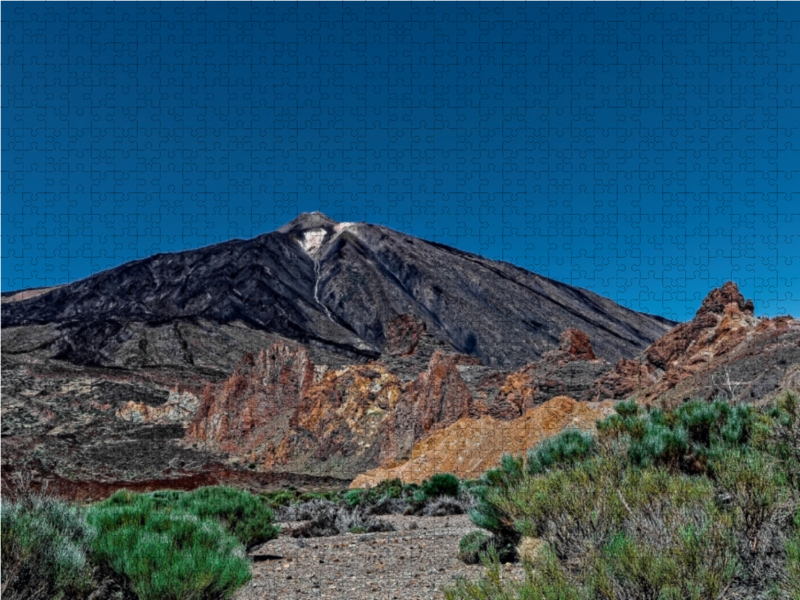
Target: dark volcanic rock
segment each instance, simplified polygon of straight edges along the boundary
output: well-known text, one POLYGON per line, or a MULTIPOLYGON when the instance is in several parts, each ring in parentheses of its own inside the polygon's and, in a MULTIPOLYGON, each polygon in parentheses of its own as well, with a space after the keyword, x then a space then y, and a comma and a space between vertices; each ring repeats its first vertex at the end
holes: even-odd
POLYGON ((190 338, 200 329, 215 337, 214 352, 241 354, 242 344, 231 332, 236 329, 295 340, 319 353, 336 354, 351 363, 377 358, 392 338, 391 355, 411 354, 424 326, 429 333, 464 354, 479 357, 486 366, 514 368, 530 362, 556 346, 560 333, 573 326, 587 333, 598 356, 611 361, 635 355, 675 325, 671 321, 627 309, 605 298, 512 266, 366 223, 336 223, 319 213, 304 214, 278 230, 249 240, 234 240, 196 250, 151 256, 48 291, 10 296, 2 304, 3 352, 24 352, 32 347, 27 331, 35 332, 39 350, 74 363, 139 367, 166 364, 192 365, 198 360, 213 362, 190 338), (226 325, 225 336, 216 330, 226 325))

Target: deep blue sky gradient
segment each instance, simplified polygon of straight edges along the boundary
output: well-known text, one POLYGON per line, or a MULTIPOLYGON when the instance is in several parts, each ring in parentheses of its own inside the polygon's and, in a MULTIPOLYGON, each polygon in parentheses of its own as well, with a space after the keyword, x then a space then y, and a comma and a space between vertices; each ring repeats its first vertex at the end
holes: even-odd
POLYGON ((733 278, 756 303, 756 314, 800 314, 800 130, 800 5, 796 3, 320 3, 66 3, 2 2, 2 290, 70 282, 133 259, 271 231, 303 211, 320 210, 339 220, 365 220, 515 264, 616 299, 629 307, 683 320, 690 318, 709 289, 733 278))

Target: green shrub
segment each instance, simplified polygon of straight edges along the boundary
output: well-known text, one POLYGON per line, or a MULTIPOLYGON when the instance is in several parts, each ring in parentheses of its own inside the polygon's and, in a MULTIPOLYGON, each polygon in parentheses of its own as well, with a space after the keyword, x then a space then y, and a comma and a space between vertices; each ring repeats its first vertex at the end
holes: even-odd
POLYGON ((294 492, 287 490, 279 490, 274 492, 269 492, 262 494, 262 496, 268 505, 273 509, 286 506, 298 501, 297 494, 294 492))
POLYGON ((492 533, 493 537, 493 542, 504 560, 513 560, 516 553, 515 548, 521 536, 514 526, 514 518, 503 501, 511 489, 523 480, 523 458, 505 454, 501 459, 500 467, 485 472, 479 479, 479 484, 473 487, 472 492, 477 500, 475 508, 470 511, 471 520, 475 525, 492 533))
POLYGON ((402 481, 398 478, 383 480, 369 490, 371 496, 376 499, 385 498, 399 498, 404 494, 405 487, 402 481))
POLYGON ((265 501, 258 496, 229 487, 216 486, 201 488, 188 494, 182 504, 175 508, 203 518, 212 518, 218 521, 227 529, 248 549, 277 537, 280 531, 274 524, 274 514, 265 501))
POLYGON ((438 473, 433 475, 422 483, 421 488, 428 498, 434 498, 438 496, 450 496, 454 497, 458 496, 460 485, 458 478, 454 475, 449 473, 438 473))
POLYGON ((775 459, 764 453, 753 451, 737 451, 729 452, 717 458, 713 464, 713 476, 719 491, 730 499, 743 523, 745 534, 751 543, 755 543, 755 537, 769 519, 776 508, 791 497, 791 493, 785 472, 781 472, 775 459))
POLYGON ((529 475, 534 475, 542 473, 555 465, 569 464, 583 460, 592 454, 595 450, 595 441, 593 435, 576 430, 567 430, 554 437, 547 439, 528 451, 526 466, 526 470, 529 475))
POLYGON ((454 588, 444 590, 445 600, 589 600, 591 597, 569 582, 565 572, 552 552, 545 550, 542 557, 534 567, 525 564, 525 579, 521 582, 502 580, 499 567, 500 561, 496 551, 491 545, 481 561, 486 567, 485 576, 474 581, 459 577, 454 588))
POLYGON ((491 542, 491 537, 481 530, 477 530, 469 533, 462 537, 459 543, 459 551, 458 558, 467 564, 479 564, 481 557, 487 550, 491 542))
POLYGON ((362 505, 367 506, 373 505, 382 500, 389 499, 400 499, 409 494, 410 489, 407 488, 400 479, 396 478, 395 479, 383 480, 373 487, 365 489, 355 489, 346 491, 342 496, 343 500, 350 506, 362 505))
POLYGON ((499 467, 485 473, 474 490, 479 502, 472 514, 473 522, 490 533, 466 535, 459 547, 462 560, 473 562, 479 557, 490 566, 483 578, 473 582, 461 581, 445 593, 448 599, 572 598, 606 600, 650 598, 654 600, 738 597, 800 598, 800 494, 792 471, 800 461, 800 409, 792 397, 769 409, 690 401, 672 411, 640 408, 633 402, 620 403, 615 414, 598 423, 597 437, 567 432, 529 450, 526 464, 518 457, 504 456, 499 467), (499 580, 500 543, 515 544, 524 536, 539 539, 547 550, 526 567, 526 579, 519 583, 499 580))
POLYGON ((45 598, 57 600, 64 598, 79 598, 87 596, 95 585, 94 576, 95 569, 90 555, 95 532, 87 522, 82 512, 60 501, 44 497, 33 497, 21 502, 3 501, 0 510, 0 525, 2 549, 2 580, 3 598, 45 598))
MULTIPOLYGON (((123 489, 96 507, 105 508, 127 506, 139 507, 139 511, 130 513, 124 518, 133 518, 144 519, 148 513, 159 511, 175 514, 189 514, 205 519, 214 519, 226 528, 248 549, 277 537, 279 530, 274 524, 274 514, 270 508, 268 498, 225 486, 202 487, 192 492, 185 492, 169 490, 155 492, 147 494, 135 494, 123 489)), ((139 525, 143 526, 146 521, 139 521, 139 525)))
MULTIPOLYGON (((182 598, 213 599, 230 597, 235 589, 250 579, 246 549, 272 539, 279 534, 270 505, 276 497, 258 496, 229 487, 216 486, 197 489, 192 492, 167 490, 144 494, 136 494, 126 490, 119 491, 105 501, 90 507, 88 514, 89 522, 97 528, 98 535, 93 545, 95 555, 101 563, 126 576, 141 600, 166 600, 182 598)), ((287 493, 277 497, 281 503, 289 500, 287 493)))
POLYGON ((362 503, 362 499, 364 495, 364 490, 360 489, 353 489, 345 492, 342 497, 345 503, 350 506, 354 507, 362 503))
POLYGON ((94 551, 98 560, 127 577, 140 600, 176 600, 188 598, 211 599, 229 598, 234 590, 250 580, 249 562, 242 544, 212 517, 202 518, 186 512, 153 510, 153 502, 133 502, 128 504, 115 503, 91 507, 88 521, 97 528, 98 535, 94 542, 94 551))
POLYGON ((762 426, 758 436, 759 448, 763 449, 781 461, 783 470, 787 473, 788 478, 795 490, 800 491, 800 401, 797 395, 788 392, 779 401, 770 414, 770 421, 769 426, 762 426))
POLYGON ((634 464, 645 466, 657 464, 664 464, 674 468, 678 467, 682 459, 686 454, 689 448, 687 432, 682 428, 671 428, 662 424, 650 421, 646 423, 643 436, 630 444, 630 457, 634 464))
POLYGON ((411 496, 411 503, 417 507, 421 507, 426 503, 429 498, 425 490, 421 489, 414 489, 411 496))
POLYGON ((661 465, 690 472, 701 472, 706 469, 708 460, 729 449, 748 447, 758 424, 758 417, 753 407, 742 405, 733 407, 721 401, 706 402, 699 400, 690 400, 669 414, 659 409, 644 410, 631 401, 618 403, 615 414, 598 422, 597 427, 602 438, 609 439, 624 437, 630 438, 629 457, 637 466, 661 465))
POLYGON ((325 500, 329 500, 334 501, 339 498, 339 493, 335 491, 324 491, 322 492, 305 492, 300 494, 298 498, 299 502, 305 502, 316 499, 325 500))
POLYGON ((592 567, 595 579, 589 584, 607 598, 676 598, 698 600, 717 598, 729 587, 738 568, 735 537, 728 521, 715 518, 707 512, 708 505, 697 504, 688 511, 677 511, 674 506, 667 506, 656 522, 664 527, 660 532, 643 528, 635 534, 617 533, 604 548, 592 567))

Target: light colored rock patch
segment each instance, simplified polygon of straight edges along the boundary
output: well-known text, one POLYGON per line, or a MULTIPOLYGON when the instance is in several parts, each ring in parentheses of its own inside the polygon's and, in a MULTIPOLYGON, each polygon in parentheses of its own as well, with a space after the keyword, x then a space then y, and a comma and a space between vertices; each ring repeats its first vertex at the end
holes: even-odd
POLYGON ((189 392, 180 392, 176 390, 171 390, 167 400, 162 406, 148 406, 147 404, 130 401, 124 406, 116 411, 115 416, 120 419, 135 423, 146 423, 163 424, 180 423, 187 426, 197 411, 200 402, 197 396, 189 392))

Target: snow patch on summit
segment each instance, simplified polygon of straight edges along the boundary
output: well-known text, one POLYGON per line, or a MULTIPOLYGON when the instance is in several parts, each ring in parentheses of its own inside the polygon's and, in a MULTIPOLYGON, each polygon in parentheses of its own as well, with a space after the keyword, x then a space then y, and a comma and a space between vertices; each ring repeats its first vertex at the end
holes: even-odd
POLYGON ((298 239, 298 242, 306 253, 312 256, 316 255, 320 248, 326 234, 325 229, 320 228, 316 229, 310 230, 303 232, 302 238, 298 239))
POLYGON ((352 228, 355 224, 354 222, 343 222, 335 225, 334 228, 335 233, 339 234, 347 230, 352 228))

